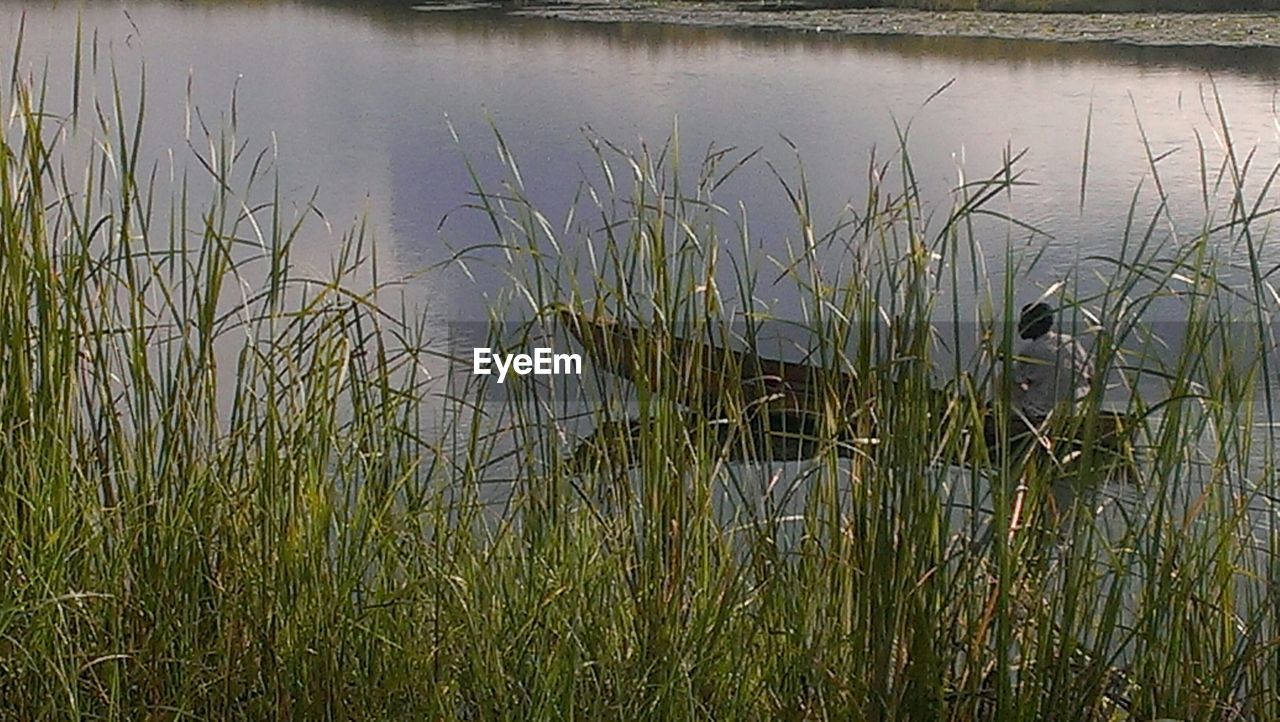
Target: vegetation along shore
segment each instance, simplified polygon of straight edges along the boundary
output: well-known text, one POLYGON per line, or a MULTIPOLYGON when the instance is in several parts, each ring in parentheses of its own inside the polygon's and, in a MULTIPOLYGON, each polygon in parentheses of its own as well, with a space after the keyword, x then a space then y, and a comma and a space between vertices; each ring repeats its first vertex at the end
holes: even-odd
POLYGON ((708 3, 664 3, 624 1, 558 3, 524 8, 521 12, 542 17, 588 22, 651 22, 694 26, 759 28, 853 35, 911 35, 931 37, 974 37, 1071 42, 1112 42, 1141 45, 1207 45, 1237 47, 1280 47, 1280 15, 1275 12, 1027 12, 980 10, 932 10, 909 8, 817 8, 799 5, 708 3))

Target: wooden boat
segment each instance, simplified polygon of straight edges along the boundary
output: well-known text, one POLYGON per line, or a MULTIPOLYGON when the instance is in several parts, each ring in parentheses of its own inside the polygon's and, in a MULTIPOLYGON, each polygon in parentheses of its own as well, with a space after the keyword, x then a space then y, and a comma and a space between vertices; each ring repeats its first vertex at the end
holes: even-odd
MULTIPOLYGON (((824 448, 817 439, 824 436, 840 457, 863 453, 877 441, 873 414, 863 413, 869 402, 855 373, 767 358, 608 319, 590 316, 566 306, 556 308, 557 316, 595 364, 688 407, 695 423, 713 424, 730 458, 765 460, 810 458, 824 448), (835 408, 838 428, 822 430, 822 421, 835 408)), ((956 423, 958 414, 976 414, 982 418, 982 442, 973 437, 967 444, 976 457, 994 461, 992 451, 1002 446, 1022 450, 1050 446, 1055 439, 1077 449, 1084 444, 1131 462, 1134 456, 1133 440, 1138 426, 1137 420, 1122 412, 1100 410, 1090 419, 1061 419, 1050 428, 1035 428, 1024 420, 1006 420, 984 401, 972 403, 947 390, 930 389, 929 421, 939 438, 954 428, 970 429, 973 423, 956 423)), ((605 447, 634 440, 640 433, 638 420, 604 425, 581 444, 575 456, 585 458, 605 447)))
POLYGON ((740 413, 750 409, 758 412, 814 411, 822 408, 824 401, 849 406, 860 399, 858 379, 850 372, 761 357, 752 353, 721 348, 710 343, 677 337, 650 329, 626 325, 610 319, 591 317, 565 306, 556 309, 561 321, 596 364, 635 383, 662 386, 655 389, 691 409, 715 415, 740 413))

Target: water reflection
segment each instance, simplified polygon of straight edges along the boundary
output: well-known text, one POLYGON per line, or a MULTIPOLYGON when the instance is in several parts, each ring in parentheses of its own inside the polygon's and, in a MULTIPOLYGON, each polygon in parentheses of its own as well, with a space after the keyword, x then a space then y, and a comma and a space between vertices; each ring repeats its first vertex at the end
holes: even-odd
MULTIPOLYGON (((1252 192, 1261 192, 1266 173, 1280 158, 1274 105, 1280 50, 1166 48, 942 38, 852 37, 630 24, 563 23, 494 12, 423 13, 397 2, 244 2, 7 4, 2 31, 8 47, 25 12, 28 66, 37 70, 48 56, 52 98, 68 97, 70 51, 77 19, 101 39, 101 63, 121 67, 127 97, 136 94, 136 67, 148 67, 147 138, 152 157, 165 158, 167 148, 188 159, 186 93, 216 126, 234 91, 238 95, 238 137, 251 146, 277 145, 287 198, 305 200, 318 185, 317 205, 338 232, 367 214, 388 271, 412 271, 449 257, 450 249, 493 240, 489 219, 458 209, 472 200, 466 156, 487 187, 497 188, 503 173, 491 127, 499 129, 520 163, 527 194, 557 226, 584 178, 599 178, 582 127, 625 145, 660 144, 676 127, 688 166, 709 146, 753 148, 794 178, 794 163, 785 136, 800 149, 819 227, 827 228, 846 205, 861 206, 869 157, 891 158, 908 124, 915 173, 931 209, 945 215, 956 182, 991 174, 1008 154, 1025 148, 1024 181, 1001 207, 1046 235, 999 222, 980 229, 988 278, 1003 277, 1005 244, 1043 255, 1035 268, 1015 281, 1021 296, 1079 269, 1082 256, 1115 256, 1120 238, 1145 233, 1159 201, 1148 160, 1155 157, 1170 210, 1151 227, 1155 242, 1192 237, 1204 225, 1206 192, 1224 202, 1231 188, 1218 180, 1225 161, 1214 93, 1220 94, 1240 159, 1255 149, 1252 192), (1083 208, 1081 203, 1086 126, 1091 132, 1083 208)), ((716 198, 729 209, 743 203, 762 254, 781 256, 798 231, 788 200, 764 163, 754 163, 721 188, 716 198)), ((504 270, 473 267, 477 282, 436 274, 426 279, 433 313, 443 319, 480 319, 485 300, 508 285, 504 270)), ((335 239, 319 231, 308 236, 311 262, 321 266, 335 239)), ((788 308, 787 287, 762 300, 788 308)), ((1264 268, 1278 262, 1275 249, 1262 248, 1264 268)))
MULTIPOLYGON (((495 190, 506 173, 495 149, 495 126, 520 162, 526 193, 558 228, 583 179, 600 179, 582 128, 625 145, 660 144, 677 129, 687 165, 695 165, 706 147, 762 148, 761 158, 720 188, 716 198, 728 208, 746 207, 754 244, 762 255, 782 256, 798 235, 794 212, 764 159, 794 179, 793 143, 800 150, 819 228, 827 228, 848 204, 858 208, 867 191, 867 162, 874 149, 882 161, 895 154, 900 130, 909 126, 914 169, 928 206, 945 216, 956 182, 992 174, 1008 154, 1028 149, 1022 165, 1027 183, 1002 201, 1001 208, 1045 233, 994 221, 979 229, 987 256, 982 276, 1000 289, 1008 244, 1041 261, 1014 281, 1019 304, 1081 267, 1081 257, 1116 255, 1120 237, 1151 232, 1154 243, 1193 237, 1204 224, 1206 194, 1221 200, 1230 188, 1217 182, 1225 163, 1215 98, 1221 99, 1241 159, 1255 148, 1253 193, 1263 193, 1266 174, 1280 159, 1274 97, 1280 80, 1280 50, 1165 48, 938 38, 828 36, 635 24, 569 24, 486 11, 421 13, 400 2, 209 2, 1 4, 0 46, 12 47, 25 12, 27 67, 38 73, 48 57, 51 98, 69 99, 71 51, 77 21, 100 39, 100 62, 121 68, 126 97, 137 98, 137 67, 147 65, 146 156, 189 163, 187 95, 214 128, 227 123, 230 98, 237 94, 237 137, 250 148, 278 147, 283 196, 303 204, 319 186, 316 204, 330 229, 315 223, 297 246, 301 262, 323 270, 341 232, 364 217, 378 242, 382 272, 393 277, 448 259, 455 247, 493 242, 490 219, 462 207, 474 201, 467 158, 484 185, 495 190), (1167 214, 1150 223, 1159 201, 1149 166, 1153 157, 1169 200, 1167 214), (1086 128, 1091 130, 1086 173, 1086 128)), ((487 301, 510 285, 500 256, 471 266, 472 278, 440 272, 422 275, 413 289, 442 336, 450 322, 481 320, 487 301)), ((797 307, 785 283, 760 289, 763 302, 785 317, 797 307)), ((1280 262, 1280 250, 1273 243, 1261 249, 1264 270, 1280 262)), ((568 253, 581 250, 581 239, 571 232, 563 240, 568 253)), ((1274 205, 1276 190, 1267 189, 1263 205, 1274 205)), ((98 92, 109 94, 105 71, 98 92)))
MULTIPOLYGON (((896 125, 910 124, 913 160, 927 200, 943 213, 962 170, 970 180, 994 171, 1008 152, 1028 148, 1024 169, 1031 186, 1009 199, 1009 211, 1048 234, 1030 245, 1049 244, 1041 266, 1019 285, 1044 284, 1077 267, 1078 256, 1115 251, 1135 188, 1146 183, 1138 219, 1156 208, 1138 118, 1169 190, 1178 233, 1193 233, 1202 217, 1200 148, 1212 173, 1222 161, 1209 78, 1215 79, 1242 155, 1257 146, 1256 167, 1266 169, 1279 158, 1273 104, 1280 57, 1275 50, 1140 47, 942 38, 837 37, 635 24, 575 24, 506 15, 496 12, 422 13, 399 3, 201 3, 87 4, 9 4, 7 35, 13 37, 20 8, 28 14, 27 58, 52 57, 52 80, 61 83, 77 16, 111 46, 110 57, 125 70, 146 61, 149 76, 148 131, 155 148, 181 148, 187 75, 193 76, 194 101, 207 110, 225 108, 233 87, 238 87, 241 135, 258 143, 278 142, 294 196, 320 185, 319 205, 339 228, 366 211, 383 242, 410 268, 443 259, 445 246, 486 242, 493 233, 486 219, 454 213, 440 236, 435 230, 446 214, 467 202, 470 181, 460 157, 469 155, 486 184, 500 178, 489 122, 501 130, 520 162, 530 196, 553 219, 561 218, 592 155, 579 130, 588 124, 603 137, 633 145, 639 137, 657 144, 672 132, 676 117, 686 158, 711 145, 764 148, 764 157, 791 168, 785 135, 800 149, 820 225, 864 196, 866 162, 874 147, 884 159, 898 146, 896 125), (1092 129, 1085 207, 1079 205, 1086 124, 1092 129), (926 97, 953 80, 948 90, 922 109, 926 97), (455 145, 446 117, 462 140, 455 145)), ((797 232, 787 202, 772 175, 760 164, 725 186, 719 199, 747 204, 754 234, 776 255, 797 232)), ((481 296, 503 282, 499 273, 482 279, 481 287, 449 286, 450 316, 480 317, 481 296)), ((984 231, 993 247, 991 273, 1000 274, 1003 243, 1027 241, 1023 230, 997 225, 984 231)))

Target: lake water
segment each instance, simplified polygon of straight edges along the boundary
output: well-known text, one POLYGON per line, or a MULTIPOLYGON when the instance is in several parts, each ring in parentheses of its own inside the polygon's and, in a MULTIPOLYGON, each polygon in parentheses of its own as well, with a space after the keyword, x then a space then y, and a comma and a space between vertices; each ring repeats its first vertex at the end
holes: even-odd
MULTIPOLYGON (((803 160, 819 227, 826 227, 847 202, 861 203, 871 151, 886 159, 897 146, 895 124, 911 123, 911 153, 926 199, 942 214, 961 170, 970 180, 996 171, 1006 150, 1028 150, 1022 168, 1033 187, 1020 188, 1008 203, 1017 217, 1051 234, 1032 243, 1045 256, 1020 288, 1059 279, 1082 255, 1114 253, 1132 195, 1149 172, 1138 119, 1156 156, 1182 233, 1191 236, 1203 217, 1198 136, 1214 171, 1222 159, 1211 81, 1221 97, 1240 155, 1255 147, 1258 181, 1280 158, 1275 92, 1280 88, 1280 51, 880 37, 842 38, 767 32, 628 25, 575 24, 509 16, 494 11, 420 12, 403 2, 303 3, 282 2, 28 3, 0 2, 0 47, 10 48, 24 12, 26 62, 35 69, 48 58, 56 99, 68 76, 77 18, 120 70, 127 92, 146 63, 148 148, 184 153, 185 100, 189 81, 193 102, 216 122, 237 88, 240 138, 255 148, 277 143, 287 196, 303 202, 318 186, 317 204, 337 231, 366 213, 392 270, 413 271, 446 256, 445 248, 492 241, 492 228, 478 214, 456 213, 439 229, 441 218, 469 200, 470 181, 461 158, 468 156, 487 180, 499 175, 490 122, 500 130, 519 161, 529 193, 553 220, 561 217, 592 158, 583 127, 622 145, 661 144, 677 123, 685 157, 697 159, 709 144, 755 149, 787 174, 795 167, 783 136, 795 143, 803 160), (1080 209, 1081 168, 1091 105, 1092 131, 1085 207, 1080 209), (923 108, 925 99, 949 82, 948 89, 923 108)), ((716 194, 721 203, 748 205, 752 235, 769 251, 796 237, 795 223, 777 181, 762 163, 754 163, 716 194)), ((428 280, 432 314, 443 319, 482 319, 481 296, 499 277, 484 274, 477 285, 440 275, 428 280)), ((321 252, 329 239, 317 232, 308 237, 321 252)), ((1026 234, 1004 230, 1017 243, 1026 234)))
MULTIPOLYGON (((1137 189, 1139 236, 1156 203, 1148 159, 1155 156, 1171 210, 1155 232, 1189 239, 1204 222, 1202 157, 1212 183, 1225 155, 1215 101, 1220 98, 1240 158, 1254 152, 1249 190, 1261 193, 1266 175, 1280 160, 1277 91, 1280 87, 1280 50, 1137 47, 1111 45, 881 37, 844 38, 743 30, 569 23, 508 15, 497 11, 421 12, 402 2, 235 2, 41 3, 1 2, 0 47, 11 48, 25 17, 24 66, 38 74, 47 61, 53 103, 68 97, 77 20, 87 40, 96 33, 100 64, 118 67, 126 97, 136 97, 140 68, 146 66, 146 150, 150 157, 187 163, 188 97, 214 127, 223 122, 235 92, 238 138, 252 148, 276 147, 285 196, 301 205, 318 189, 316 203, 334 233, 316 222, 300 242, 301 261, 323 268, 339 234, 364 217, 377 241, 384 275, 412 274, 449 257, 451 249, 494 241, 489 219, 464 209, 473 186, 464 159, 469 159, 486 186, 503 176, 492 129, 497 128, 518 160, 529 196, 557 224, 595 162, 587 136, 597 135, 628 147, 660 146, 676 129, 689 166, 710 146, 762 150, 759 158, 716 192, 721 204, 749 208, 751 236, 765 254, 782 255, 798 234, 786 196, 764 160, 794 179, 793 142, 803 159, 817 226, 827 228, 848 203, 857 208, 866 194, 868 159, 892 157, 900 128, 910 125, 910 150, 926 205, 944 216, 958 178, 978 179, 997 170, 1006 154, 1027 150, 1021 165, 1026 183, 1002 203, 1013 215, 1045 232, 1037 236, 1003 223, 992 225, 987 273, 999 291, 1007 243, 1041 258, 1014 282, 1020 303, 1081 266, 1081 257, 1115 254, 1137 189), (1087 128, 1091 128, 1083 208, 1081 189, 1087 128)), ((477 264, 473 280, 455 272, 424 273, 413 286, 434 324, 484 320, 486 300, 507 285, 502 269, 477 264)), ((789 289, 757 290, 785 318, 789 289)), ((1261 249, 1264 269, 1280 263, 1280 245, 1261 249)))

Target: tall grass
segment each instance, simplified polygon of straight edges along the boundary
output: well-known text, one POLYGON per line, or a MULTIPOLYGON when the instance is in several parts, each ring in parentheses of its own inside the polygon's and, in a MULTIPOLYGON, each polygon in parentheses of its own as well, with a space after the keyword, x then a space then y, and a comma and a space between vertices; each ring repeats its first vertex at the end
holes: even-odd
POLYGON ((566 313, 619 319, 644 330, 647 363, 633 386, 607 373, 495 389, 464 373, 443 393, 424 374, 441 348, 376 271, 375 246, 359 231, 345 238, 327 277, 301 275, 289 253, 304 229, 271 182, 271 155, 247 155, 234 127, 194 135, 194 173, 167 176, 141 156, 144 109, 116 93, 62 118, 49 111, 40 83, 14 76, 3 98, 9 118, 0 147, 0 559, 0 710, 17 718, 178 716, 435 718, 1280 719, 1273 441, 1257 424, 1274 422, 1273 271, 1263 260, 1270 185, 1248 198, 1247 163, 1233 154, 1219 179, 1236 193, 1192 232, 1164 233, 1166 208, 1132 221, 1100 284, 1053 290, 1094 333, 1096 360, 1114 382, 1159 391, 1126 395, 1146 448, 1136 460, 1099 453, 1100 390, 1026 446, 1004 429, 1002 369, 1023 289, 984 277, 978 231, 1022 181, 1014 157, 985 180, 963 183, 941 223, 919 199, 907 150, 870 168, 866 203, 825 230, 810 212, 803 172, 777 171, 797 220, 790 253, 761 263, 745 219, 715 200, 724 178, 759 159, 712 151, 690 178, 676 144, 636 152, 596 141, 597 168, 567 223, 554 223, 527 201, 513 153, 497 138, 509 175, 500 188, 477 182, 476 207, 493 221, 492 244, 460 253, 459 263, 497 263, 514 283, 491 310, 493 343, 525 349, 544 330, 567 347, 566 313), (812 459, 771 460, 757 397, 694 371, 715 346, 761 350, 779 322, 806 340, 800 355, 818 370, 805 398, 812 459), (1187 316, 1176 351, 1142 363, 1144 310, 1172 294, 1187 316), (799 303, 777 314, 759 299, 768 283, 792 287, 799 303), (576 446, 591 429, 623 429, 608 444, 576 446), (85 132, 96 140, 74 166, 68 144, 85 132), (691 408, 688 398, 716 398, 715 408, 691 408), (1243 275, 1220 270, 1243 256, 1243 275), (423 405, 444 409, 426 425, 423 405))

